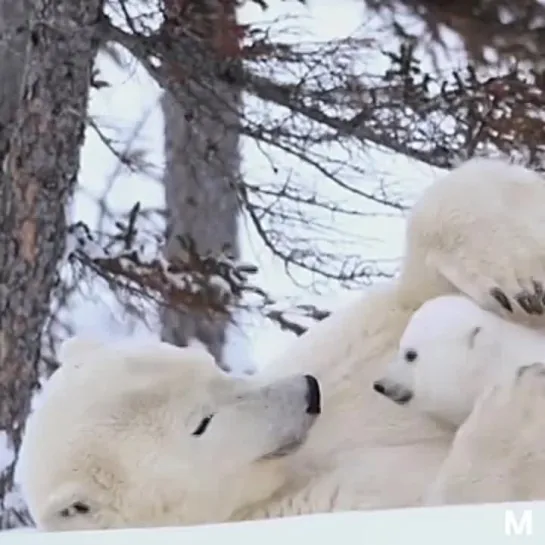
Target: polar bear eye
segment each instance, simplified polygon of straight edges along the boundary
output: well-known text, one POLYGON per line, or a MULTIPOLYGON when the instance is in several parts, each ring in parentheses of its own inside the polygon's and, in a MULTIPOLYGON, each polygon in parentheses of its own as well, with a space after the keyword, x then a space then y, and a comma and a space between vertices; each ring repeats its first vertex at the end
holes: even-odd
POLYGON ((59 512, 60 516, 64 518, 68 518, 77 515, 83 515, 89 513, 90 509, 88 505, 82 502, 78 501, 68 507, 64 509, 59 512))
POLYGON ((405 352, 405 360, 410 363, 414 362, 417 359, 418 355, 416 351, 412 349, 410 349, 405 352))
POLYGON ((197 427, 192 433, 193 436, 201 436, 206 430, 214 415, 208 415, 201 421, 197 427))

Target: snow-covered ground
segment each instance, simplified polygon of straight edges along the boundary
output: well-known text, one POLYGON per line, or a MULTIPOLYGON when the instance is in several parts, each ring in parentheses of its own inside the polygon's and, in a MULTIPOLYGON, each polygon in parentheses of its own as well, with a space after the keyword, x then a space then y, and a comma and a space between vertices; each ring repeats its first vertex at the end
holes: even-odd
POLYGON ((407 509, 382 511, 353 512, 305 516, 272 520, 179 528, 45 534, 28 531, 18 531, 0 534, 0 545, 109 545, 219 545, 277 545, 281 543, 292 545, 310 543, 314 545, 328 545, 335 543, 346 545, 399 545, 404 543, 417 542, 422 545, 459 545, 466 542, 482 545, 498 545, 518 543, 544 543, 545 533, 545 502, 407 509))

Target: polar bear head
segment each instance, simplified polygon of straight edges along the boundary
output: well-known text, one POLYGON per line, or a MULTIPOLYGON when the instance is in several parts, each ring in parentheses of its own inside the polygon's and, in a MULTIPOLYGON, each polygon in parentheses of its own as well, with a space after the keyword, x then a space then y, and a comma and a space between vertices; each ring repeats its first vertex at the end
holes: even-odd
POLYGON ((110 346, 78 338, 69 341, 60 354, 61 366, 46 384, 36 409, 29 418, 20 454, 19 469, 23 494, 37 526, 47 530, 63 530, 194 524, 226 520, 273 495, 289 478, 289 462, 305 439, 320 412, 320 390, 316 379, 309 375, 295 375, 266 383, 259 377, 234 377, 222 372, 208 352, 199 348, 180 348, 164 343, 152 342, 138 348, 110 346))
POLYGON ((501 335, 516 326, 505 322, 491 313, 483 310, 471 300, 463 296, 449 295, 435 298, 425 303, 414 313, 401 338, 398 351, 393 361, 388 365, 384 376, 373 384, 375 390, 401 405, 409 405, 446 425, 458 427, 470 413, 478 396, 499 371, 506 354, 502 354, 503 344, 501 335))

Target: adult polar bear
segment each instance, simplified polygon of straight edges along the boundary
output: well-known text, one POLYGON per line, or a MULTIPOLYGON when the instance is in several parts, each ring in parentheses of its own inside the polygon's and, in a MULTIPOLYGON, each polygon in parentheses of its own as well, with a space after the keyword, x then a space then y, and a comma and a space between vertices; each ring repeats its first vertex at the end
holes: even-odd
MULTIPOLYGON (((410 316, 426 299, 462 290, 487 308, 536 325, 543 320, 542 302, 533 280, 545 279, 541 234, 545 232, 545 187, 540 177, 520 167, 481 158, 466 163, 432 185, 414 207, 408 222, 406 253, 400 277, 394 282, 372 289, 294 342, 279 359, 255 379, 275 390, 277 401, 286 387, 294 397, 288 406, 301 408, 301 379, 287 387, 286 376, 294 373, 315 375, 322 385, 324 410, 303 439, 301 421, 295 438, 300 448, 285 452, 281 465, 255 467, 256 446, 247 432, 233 444, 224 432, 215 458, 207 458, 206 467, 198 466, 199 457, 188 458, 187 437, 175 427, 154 435, 155 421, 137 410, 143 402, 163 399, 165 386, 177 392, 190 405, 201 394, 233 417, 233 400, 228 402, 208 383, 209 371, 182 371, 183 364, 168 367, 173 373, 167 380, 147 381, 145 370, 153 376, 153 352, 137 359, 136 383, 116 390, 116 370, 122 372, 127 359, 107 348, 87 348, 64 355, 68 366, 50 384, 42 405, 30 419, 21 452, 22 485, 33 516, 46 529, 197 523, 287 515, 323 511, 417 505, 448 453, 453 435, 424 417, 406 411, 373 392, 370 386, 393 355, 410 316), (140 427, 118 429, 118 412, 140 418, 140 427), (238 463, 235 480, 224 478, 230 454, 238 463), (134 456, 134 433, 149 455, 134 456), (140 468, 152 458, 157 469, 150 476, 140 468), (184 469, 185 482, 170 463, 175 459, 184 469), (108 444, 100 443, 101 429, 111 438, 108 444), (139 396, 127 395, 127 389, 139 392, 139 396), (178 450, 165 452, 165 443, 178 450), (76 381, 74 371, 86 378, 76 381), (112 365, 97 365, 103 359, 112 365)), ((254 427, 263 456, 271 440, 254 427)), ((236 422, 223 422, 239 438, 236 422)), ((256 400, 251 387, 241 399, 256 400)), ((123 377, 131 382, 133 374, 125 369, 123 377)), ((178 415, 167 413, 167 422, 175 421, 178 415)), ((264 411, 262 425, 270 426, 264 411)))

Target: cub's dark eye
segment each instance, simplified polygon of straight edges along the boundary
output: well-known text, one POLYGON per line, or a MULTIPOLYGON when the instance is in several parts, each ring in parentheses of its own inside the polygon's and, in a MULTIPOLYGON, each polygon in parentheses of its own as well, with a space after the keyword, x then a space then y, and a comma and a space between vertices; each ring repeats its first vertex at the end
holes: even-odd
POLYGON ((411 349, 410 349, 405 352, 405 359, 406 361, 411 363, 415 361, 417 359, 418 355, 416 351, 411 349))
POLYGON ((60 516, 64 518, 68 518, 77 515, 83 515, 89 513, 90 509, 88 505, 80 501, 74 503, 68 507, 60 511, 60 516))
POLYGON ((200 436, 205 432, 213 417, 213 415, 208 415, 202 420, 192 434, 194 436, 200 436))

